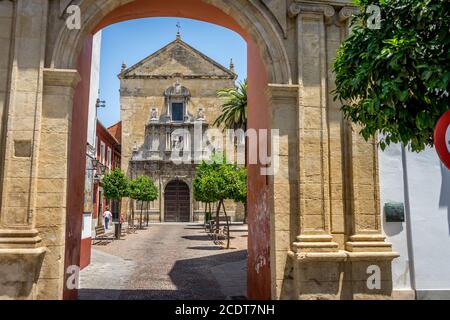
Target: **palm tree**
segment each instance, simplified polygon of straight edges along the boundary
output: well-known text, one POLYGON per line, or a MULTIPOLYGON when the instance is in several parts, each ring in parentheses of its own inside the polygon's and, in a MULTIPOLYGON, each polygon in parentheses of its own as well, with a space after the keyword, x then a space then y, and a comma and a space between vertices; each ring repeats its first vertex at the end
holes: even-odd
POLYGON ((248 85, 247 78, 244 82, 240 82, 237 87, 233 88, 228 88, 220 90, 217 93, 218 97, 224 101, 222 105, 222 110, 221 114, 215 121, 213 125, 218 127, 223 126, 227 129, 242 129, 245 131, 247 127, 247 91, 248 85))
MULTIPOLYGON (((239 82, 237 87, 222 89, 217 92, 218 97, 223 101, 221 114, 215 121, 213 125, 218 127, 223 126, 224 130, 228 129, 232 129, 236 130, 241 129, 245 131, 247 130, 247 96, 248 82, 246 78, 243 82, 239 82)), ((247 217, 248 213, 246 204, 244 204, 244 223, 247 224, 247 217)), ((247 140, 245 146, 245 167, 247 167, 247 140)))

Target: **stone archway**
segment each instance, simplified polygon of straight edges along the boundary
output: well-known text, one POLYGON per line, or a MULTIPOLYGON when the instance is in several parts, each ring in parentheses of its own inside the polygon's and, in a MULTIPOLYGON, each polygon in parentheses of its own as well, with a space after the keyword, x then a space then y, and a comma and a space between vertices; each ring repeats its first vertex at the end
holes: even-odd
MULTIPOLYGON (((260 94, 267 90, 269 83, 285 83, 289 85, 292 81, 289 60, 281 37, 275 30, 273 23, 267 20, 267 16, 262 7, 253 5, 246 1, 237 2, 192 0, 152 1, 121 1, 111 0, 104 4, 95 4, 96 10, 88 10, 84 19, 81 30, 74 32, 63 28, 55 42, 50 63, 52 70, 60 70, 66 68, 72 70, 77 68, 83 80, 83 75, 80 71, 80 63, 83 52, 89 45, 90 34, 111 23, 127 20, 133 18, 157 16, 179 16, 211 22, 228 28, 237 32, 246 40, 248 45, 249 77, 251 84, 249 90, 249 108, 253 114, 249 114, 249 121, 254 129, 269 129, 269 113, 268 102, 265 96, 260 94)), ((249 244, 254 240, 254 244, 249 246, 249 264, 251 269, 254 276, 249 278, 253 285, 248 286, 254 292, 249 296, 266 300, 272 296, 272 283, 273 273, 270 267, 270 218, 268 202, 260 209, 261 199, 249 199, 249 215, 259 222, 255 225, 254 234, 250 236, 249 244), (265 263, 261 264, 262 256, 265 263), (252 208, 251 202, 255 204, 252 208)), ((262 190, 269 192, 266 177, 259 175, 259 165, 254 165, 249 174, 249 190, 255 190, 249 194, 257 194, 262 190)), ((84 6, 91 8, 92 1, 80 1, 80 6, 83 12, 84 6)), ((68 264, 68 260, 77 256, 66 249, 66 268, 68 264)), ((79 84, 74 94, 74 98, 84 96, 79 84)), ((264 201, 269 202, 268 196, 264 201)), ((248 233, 252 233, 252 226, 248 233)), ((70 233, 76 233, 75 229, 70 233)))
MULTIPOLYGON (((249 127, 256 129, 279 129, 279 170, 276 176, 261 176, 262 164, 249 166, 249 246, 248 295, 250 299, 373 298, 390 296, 391 284, 390 262, 396 255, 381 234, 376 141, 366 143, 343 118, 338 105, 329 95, 334 85, 331 67, 336 49, 348 31, 347 21, 352 11, 347 0, 314 1, 218 0, 104 0, 63 0, 59 1, 35 0, 36 6, 28 6, 27 0, 0 3, 8 8, 11 29, 9 55, 0 59, 8 67, 4 81, 8 86, 6 123, 2 123, 2 147, 6 152, 1 168, 3 172, 0 226, 0 275, 9 274, 0 278, 0 297, 50 299, 75 297, 75 289, 69 292, 66 283, 70 275, 68 267, 77 263, 77 232, 80 222, 76 214, 83 187, 84 168, 80 156, 85 154, 83 136, 76 133, 85 131, 86 115, 83 107, 89 88, 89 42, 92 32, 112 23, 145 16, 172 16, 192 18, 218 24, 237 32, 247 40, 249 60, 249 127), (365 287, 366 268, 374 263, 381 268, 382 289, 370 291, 365 287), (81 8, 81 30, 70 30, 65 27, 65 8, 72 3, 81 8), (11 275, 10 267, 20 271, 11 275)), ((266 141, 269 149, 273 143, 266 141)))

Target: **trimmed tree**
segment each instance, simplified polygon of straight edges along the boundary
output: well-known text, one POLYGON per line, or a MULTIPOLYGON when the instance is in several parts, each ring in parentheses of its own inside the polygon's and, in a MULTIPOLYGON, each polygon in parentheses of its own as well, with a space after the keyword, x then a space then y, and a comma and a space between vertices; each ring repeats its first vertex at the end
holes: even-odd
MULTIPOLYGON (((143 182, 142 182, 144 186, 144 190, 145 190, 142 198, 143 200, 142 201, 146 202, 147 212, 146 211, 147 219, 147 225, 148 227, 149 217, 149 203, 158 199, 159 191, 158 189, 151 178, 144 176, 143 182)), ((142 218, 141 220, 141 225, 142 223, 142 218)))
MULTIPOLYGON (((219 227, 219 219, 221 209, 225 215, 228 231, 229 229, 228 217, 224 202, 226 200, 232 200, 246 204, 247 180, 247 172, 245 168, 241 168, 232 164, 227 164, 224 157, 221 154, 218 158, 217 156, 209 163, 203 162, 200 166, 194 181, 194 194, 195 198, 207 203, 217 203, 216 216, 216 232, 219 227)), ((227 249, 230 249, 230 238, 228 233, 227 242, 227 249)))
MULTIPOLYGON (((119 169, 114 169, 116 170, 111 171, 105 175, 101 182, 102 187, 105 198, 111 200, 115 200, 119 202, 119 212, 120 208, 121 199, 128 196, 128 180, 125 174, 119 169)), ((120 216, 120 211, 119 214, 120 216)))
POLYGON ((209 195, 205 189, 205 185, 202 180, 201 177, 205 176, 211 168, 205 163, 207 162, 202 162, 197 168, 196 173, 196 177, 193 182, 194 198, 196 201, 205 203, 205 215, 204 219, 206 224, 211 219, 212 215, 212 203, 215 201, 209 195))
MULTIPOLYGON (((128 187, 129 191, 129 197, 134 200, 141 202, 140 219, 140 229, 142 229, 143 217, 143 212, 144 202, 148 202, 156 200, 158 197, 158 190, 153 181, 147 176, 140 176, 135 179, 131 180, 128 187)), ((133 216, 133 222, 134 220, 134 214, 133 216)))
POLYGON ((391 143, 402 143, 417 152, 424 150, 426 146, 433 146, 433 131, 438 120, 449 108, 450 49, 450 7, 447 1, 437 0, 358 0, 362 12, 352 20, 352 32, 346 41, 342 43, 335 62, 336 84, 335 97, 344 102, 343 111, 347 118, 362 127, 361 134, 367 140, 381 132, 380 148, 384 149, 391 143), (366 22, 371 21, 370 13, 366 13, 368 5, 377 5, 381 10, 381 30, 369 29, 366 22))
POLYGON ((104 195, 107 199, 114 200, 120 200, 124 197, 128 197, 128 180, 124 173, 119 169, 115 169, 106 174, 102 180, 101 184, 103 189, 104 195))

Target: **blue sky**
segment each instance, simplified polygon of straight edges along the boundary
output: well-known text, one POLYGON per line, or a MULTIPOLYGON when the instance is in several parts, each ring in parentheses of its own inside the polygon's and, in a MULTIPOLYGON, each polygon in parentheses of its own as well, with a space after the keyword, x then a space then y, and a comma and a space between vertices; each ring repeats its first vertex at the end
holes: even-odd
POLYGON ((109 26, 103 29, 102 38, 100 74, 100 98, 106 101, 106 108, 99 108, 98 113, 99 120, 106 126, 110 126, 120 120, 119 81, 117 77, 123 61, 129 67, 156 51, 175 39, 177 30, 176 25, 180 21, 182 38, 187 43, 221 64, 228 67, 231 57, 234 62, 236 71, 239 76, 239 80, 243 80, 247 74, 247 68, 246 43, 238 34, 230 30, 216 25, 190 19, 174 18, 149 18, 128 21, 109 26))

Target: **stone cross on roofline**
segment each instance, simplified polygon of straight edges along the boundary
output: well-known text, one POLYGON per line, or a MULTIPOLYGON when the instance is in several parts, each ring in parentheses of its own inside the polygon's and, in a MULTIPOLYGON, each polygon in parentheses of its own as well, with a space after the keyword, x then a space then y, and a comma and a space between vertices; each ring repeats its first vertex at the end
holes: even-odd
POLYGON ((180 22, 177 22, 176 26, 178 30, 177 33, 176 37, 179 41, 181 38, 181 31, 180 33, 181 27, 180 22))

